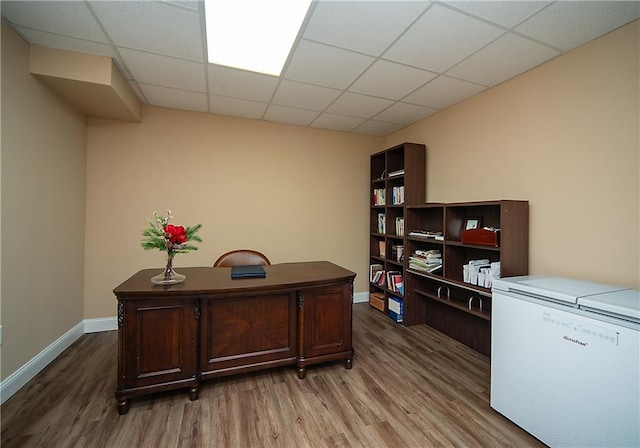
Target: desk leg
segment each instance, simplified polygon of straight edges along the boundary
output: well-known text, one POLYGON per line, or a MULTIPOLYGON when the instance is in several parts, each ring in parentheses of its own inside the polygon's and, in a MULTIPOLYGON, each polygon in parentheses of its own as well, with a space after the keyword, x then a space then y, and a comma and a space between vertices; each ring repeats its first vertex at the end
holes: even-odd
POLYGON ((199 384, 189 389, 188 394, 190 401, 194 401, 198 399, 199 393, 199 384))
POLYGON ((299 379, 305 379, 306 375, 306 367, 304 366, 299 366, 297 369, 299 379))
POLYGON ((118 411, 119 415, 123 415, 127 413, 129 409, 129 406, 130 400, 127 398, 123 399, 118 399, 117 401, 118 407, 118 411))
POLYGON ((345 361, 345 368, 348 369, 352 369, 353 363, 353 359, 351 358, 347 358, 345 361))
POLYGON ((353 357, 355 353, 355 351, 353 348, 351 351, 351 355, 345 359, 345 368, 348 369, 352 369, 353 363, 353 357))

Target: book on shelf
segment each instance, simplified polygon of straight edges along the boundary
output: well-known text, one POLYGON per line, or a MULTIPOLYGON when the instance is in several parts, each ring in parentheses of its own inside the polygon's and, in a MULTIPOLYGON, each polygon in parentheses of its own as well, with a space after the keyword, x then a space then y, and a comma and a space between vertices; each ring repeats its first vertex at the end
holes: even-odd
POLYGON ((392 188, 392 203, 393 205, 397 205, 404 204, 405 200, 404 199, 404 186, 396 186, 392 188))
POLYGON ((403 322, 403 299, 399 297, 390 296, 388 300, 388 306, 387 304, 388 312, 389 316, 395 321, 399 323, 399 322, 403 322))
POLYGON ((386 226, 386 222, 385 215, 384 213, 380 213, 378 214, 377 227, 378 233, 383 234, 385 234, 386 226))
POLYGON ((386 277, 387 275, 386 283, 389 290, 402 294, 403 286, 403 282, 402 273, 399 271, 387 271, 386 277))
POLYGON ((370 283, 377 285, 381 287, 384 287, 386 283, 386 278, 385 271, 383 270, 379 270, 374 273, 373 278, 372 278, 370 283))
POLYGON ((409 264, 409 269, 429 273, 436 273, 442 269, 442 263, 427 265, 410 259, 409 264))
POLYGON ((373 190, 373 200, 374 206, 382 206, 386 205, 386 190, 383 188, 377 188, 373 190))
POLYGON ((424 238, 428 238, 442 241, 444 238, 443 233, 440 231, 417 230, 416 230, 411 230, 408 234, 408 236, 413 237, 424 238))
POLYGON ((403 236, 404 234, 404 217, 396 217, 395 220, 395 225, 396 235, 399 236, 403 236))
POLYGON ((377 273, 378 272, 383 270, 383 266, 384 265, 375 263, 370 265, 370 270, 369 281, 372 282, 374 281, 374 278, 377 273))
POLYGON ((383 240, 378 242, 379 246, 379 255, 381 258, 385 258, 386 256, 386 242, 383 240))
POLYGON ((389 172, 388 177, 394 177, 401 176, 405 174, 405 170, 403 169, 399 169, 401 170, 397 170, 389 172))
POLYGON ((429 250, 423 250, 417 249, 416 251, 415 249, 413 256, 416 257, 426 259, 441 259, 441 254, 440 250, 435 249, 429 250))
POLYGON ((400 262, 404 260, 404 246, 402 245, 392 245, 392 259, 396 261, 400 262))

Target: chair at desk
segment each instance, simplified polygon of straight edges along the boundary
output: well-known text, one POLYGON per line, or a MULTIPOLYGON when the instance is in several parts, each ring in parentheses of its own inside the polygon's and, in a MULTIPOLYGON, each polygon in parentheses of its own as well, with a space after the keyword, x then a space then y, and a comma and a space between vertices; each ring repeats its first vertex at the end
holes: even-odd
POLYGON ((257 251, 246 249, 241 249, 228 252, 220 256, 214 263, 214 267, 227 267, 236 266, 257 265, 266 266, 271 264, 268 258, 263 254, 257 251))

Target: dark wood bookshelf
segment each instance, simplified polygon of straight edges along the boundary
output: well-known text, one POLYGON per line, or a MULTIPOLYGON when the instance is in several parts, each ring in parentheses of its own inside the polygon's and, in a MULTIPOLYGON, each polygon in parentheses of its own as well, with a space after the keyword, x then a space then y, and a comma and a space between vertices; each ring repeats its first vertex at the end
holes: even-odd
POLYGON ((501 277, 505 277, 528 274, 528 255, 529 213, 527 201, 499 200, 491 201, 456 203, 428 203, 406 207, 405 237, 405 325, 426 324, 460 341, 486 356, 490 356, 491 318, 491 289, 464 281, 463 266, 471 260, 486 259, 492 262, 500 262, 501 277), (466 219, 479 218, 482 227, 499 228, 499 244, 495 246, 479 244, 470 244, 462 241, 462 232, 466 219), (409 268, 409 257, 417 250, 427 250, 438 249, 442 256, 442 270, 436 273, 429 273, 409 268), (429 238, 407 236, 413 230, 442 232, 443 240, 429 238))
MULTIPOLYGON (((371 155, 370 176, 370 265, 376 264, 381 265, 384 271, 399 271, 405 281, 406 277, 404 257, 406 257, 406 214, 407 206, 424 203, 426 196, 426 148, 424 144, 410 143, 404 143, 371 155), (392 253, 394 246, 401 246, 405 249, 403 259, 394 258, 392 253), (396 219, 403 219, 405 232, 397 235, 396 228, 396 219), (376 191, 384 190, 385 204, 376 204, 376 191), (384 214, 385 232, 380 232, 378 226, 379 214, 384 214), (393 194, 402 189, 404 200, 393 201, 393 194), (380 244, 384 245, 385 253, 383 257, 380 253, 380 244)), ((388 298, 395 297, 404 300, 404 294, 394 291, 387 285, 378 285, 370 282, 370 294, 380 293, 384 296, 385 306, 380 311, 387 313, 388 298)), ((406 304, 404 304, 404 315, 407 311, 406 304)))

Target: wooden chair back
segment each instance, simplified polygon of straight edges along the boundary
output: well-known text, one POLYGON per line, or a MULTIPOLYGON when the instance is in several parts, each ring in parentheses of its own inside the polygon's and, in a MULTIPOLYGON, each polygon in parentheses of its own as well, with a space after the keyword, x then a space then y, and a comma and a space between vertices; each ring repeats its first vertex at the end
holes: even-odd
POLYGON ((220 256, 214 263, 214 267, 228 267, 235 266, 258 265, 266 266, 271 264, 268 258, 263 254, 257 251, 248 249, 241 249, 228 252, 220 256))

